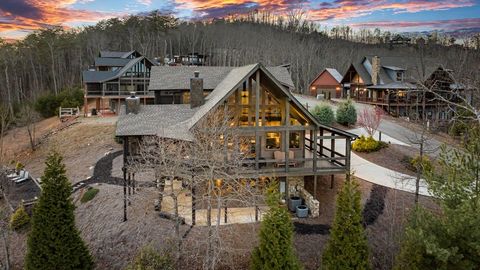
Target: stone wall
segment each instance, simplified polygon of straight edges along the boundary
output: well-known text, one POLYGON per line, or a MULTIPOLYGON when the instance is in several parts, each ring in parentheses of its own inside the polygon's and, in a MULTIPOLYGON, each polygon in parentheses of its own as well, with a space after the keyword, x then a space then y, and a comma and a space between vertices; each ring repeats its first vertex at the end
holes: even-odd
POLYGON ((319 215, 319 201, 314 198, 304 187, 304 178, 302 177, 290 177, 288 178, 289 188, 289 192, 290 196, 294 195, 302 198, 309 209, 311 217, 318 217, 319 215))

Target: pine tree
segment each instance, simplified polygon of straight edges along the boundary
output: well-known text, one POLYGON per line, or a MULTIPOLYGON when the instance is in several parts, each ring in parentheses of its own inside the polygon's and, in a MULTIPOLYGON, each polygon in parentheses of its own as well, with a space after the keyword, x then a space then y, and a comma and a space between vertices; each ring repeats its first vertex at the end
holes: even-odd
POLYGON ((286 208, 282 207, 278 204, 279 198, 278 192, 272 191, 274 189, 270 189, 270 193, 268 196, 268 204, 270 208, 262 220, 259 236, 260 238, 260 242, 259 246, 255 248, 252 254, 252 258, 251 269, 256 270, 284 270, 282 269, 294 270, 302 268, 295 253, 293 246, 293 225, 291 221, 290 216, 286 208))
POLYGON ((65 166, 62 162, 62 158, 57 152, 53 152, 47 157, 46 166, 42 180, 42 191, 39 200, 34 209, 32 219, 32 228, 29 234, 28 239, 27 253, 25 263, 25 269, 29 270, 54 269, 93 269, 93 262, 88 250, 81 238, 78 231, 75 226, 74 213, 74 205, 70 197, 72 188, 66 176, 65 166))
POLYGON ((370 269, 369 256, 369 250, 366 236, 362 222, 360 199, 360 193, 358 189, 358 184, 353 180, 347 180, 337 198, 337 203, 335 216, 327 246, 322 257, 322 269, 329 270, 338 269, 344 270, 353 269, 357 270, 364 269, 370 269))

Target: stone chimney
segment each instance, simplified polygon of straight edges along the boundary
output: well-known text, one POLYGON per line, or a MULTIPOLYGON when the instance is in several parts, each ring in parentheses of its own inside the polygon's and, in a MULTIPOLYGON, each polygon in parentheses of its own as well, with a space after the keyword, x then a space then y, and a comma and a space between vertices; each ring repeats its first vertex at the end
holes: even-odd
POLYGON ((204 98, 203 89, 204 91, 203 82, 203 78, 199 78, 199 71, 195 71, 194 74, 194 78, 191 78, 190 83, 190 100, 191 108, 199 107, 200 106, 204 104, 204 98))
POLYGON ((380 57, 376 56, 375 55, 372 59, 372 81, 373 85, 377 85, 379 82, 379 76, 381 65, 380 61, 380 57))
POLYGON ((131 92, 131 96, 126 98, 126 114, 138 114, 140 107, 140 98, 136 96, 135 97, 135 92, 131 92))

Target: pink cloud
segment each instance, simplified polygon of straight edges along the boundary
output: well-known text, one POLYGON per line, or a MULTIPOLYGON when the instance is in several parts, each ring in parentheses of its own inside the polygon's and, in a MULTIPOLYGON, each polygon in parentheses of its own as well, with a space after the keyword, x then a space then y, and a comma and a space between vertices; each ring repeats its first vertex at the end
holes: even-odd
POLYGON ((354 0, 337 0, 334 5, 325 3, 320 7, 310 11, 310 19, 320 21, 335 19, 346 19, 354 17, 359 17, 371 14, 376 11, 385 10, 392 10, 397 13, 401 13, 405 12, 412 13, 430 10, 443 10, 462 7, 467 7, 475 5, 475 0, 466 0, 448 1, 442 0, 438 1, 420 0, 411 0, 399 2, 395 1, 381 0, 376 1, 366 0, 352 1, 354 0))
POLYGON ((448 31, 454 31, 462 29, 476 28, 480 28, 480 18, 465 18, 467 19, 445 20, 423 21, 378 21, 366 22, 350 24, 353 28, 373 28, 392 29, 413 30, 416 28, 429 29, 429 30, 436 29, 442 29, 448 31))

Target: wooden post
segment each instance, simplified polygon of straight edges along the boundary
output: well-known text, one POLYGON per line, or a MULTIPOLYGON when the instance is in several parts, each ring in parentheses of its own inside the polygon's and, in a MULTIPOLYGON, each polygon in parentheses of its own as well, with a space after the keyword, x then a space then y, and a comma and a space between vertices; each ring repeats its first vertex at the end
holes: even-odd
POLYGON ((224 223, 227 224, 227 217, 228 213, 227 212, 228 210, 226 209, 228 209, 226 205, 225 204, 224 211, 224 223))
POLYGON ((256 126, 255 135, 255 167, 258 171, 259 167, 260 145, 259 136, 257 132, 258 126, 259 128, 260 118, 260 114, 259 116, 260 110, 260 72, 259 69, 256 73, 255 97, 255 128, 256 126))
MULTIPOLYGON (((285 147, 285 169, 287 173, 289 170, 289 138, 290 132, 288 129, 284 131, 285 135, 284 137, 285 147)), ((288 127, 290 126, 290 115, 289 117, 290 111, 290 100, 291 99, 287 98, 285 106, 285 126, 288 127)))
MULTIPOLYGON (((312 148, 313 156, 313 171, 316 172, 317 170, 317 154, 318 156, 317 149, 318 145, 317 140, 317 132, 316 128, 313 132, 313 150, 312 148)), ((322 145, 319 146, 322 147, 322 145)))
POLYGON ((135 193, 135 173, 132 173, 132 181, 133 185, 132 186, 132 191, 134 195, 135 193))
MULTIPOLYGON (((323 138, 322 138, 324 135, 324 130, 321 126, 320 129, 320 144, 319 142, 320 147, 319 152, 320 150, 320 156, 323 156, 323 138)), ((318 141, 315 141, 315 145, 317 142, 318 141)))
POLYGON ((129 153, 128 152, 128 137, 125 137, 124 139, 124 143, 123 148, 124 146, 123 153, 124 165, 122 169, 123 171, 123 176, 124 184, 123 188, 124 194, 124 213, 123 220, 124 222, 127 221, 127 158, 129 153))
POLYGON ((345 168, 347 172, 350 172, 351 160, 351 143, 350 138, 347 137, 346 140, 346 144, 345 167, 347 168, 345 168))
POLYGON ((194 176, 192 176, 191 193, 192 191, 192 226, 196 224, 196 190, 195 185, 193 180, 194 178, 194 176))
POLYGON ((317 184, 318 176, 316 175, 314 175, 314 198, 317 198, 317 184))
MULTIPOLYGON (((332 138, 331 140, 331 146, 330 151, 331 149, 330 157, 333 158, 329 161, 333 163, 336 161, 333 159, 335 156, 335 138, 332 138)), ((332 137, 333 137, 337 134, 332 131, 331 134, 332 137)))

